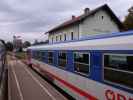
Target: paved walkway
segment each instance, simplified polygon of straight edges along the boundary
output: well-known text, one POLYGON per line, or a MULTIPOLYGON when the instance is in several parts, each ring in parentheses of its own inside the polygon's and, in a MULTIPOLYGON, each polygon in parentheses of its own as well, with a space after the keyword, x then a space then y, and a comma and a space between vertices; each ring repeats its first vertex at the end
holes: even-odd
POLYGON ((21 61, 17 60, 18 61, 9 59, 9 57, 7 58, 10 60, 8 64, 9 65, 8 70, 9 68, 8 75, 9 79, 8 80, 9 96, 9 100, 68 100, 61 94, 53 87, 39 76, 32 70, 29 68, 24 64, 21 61))

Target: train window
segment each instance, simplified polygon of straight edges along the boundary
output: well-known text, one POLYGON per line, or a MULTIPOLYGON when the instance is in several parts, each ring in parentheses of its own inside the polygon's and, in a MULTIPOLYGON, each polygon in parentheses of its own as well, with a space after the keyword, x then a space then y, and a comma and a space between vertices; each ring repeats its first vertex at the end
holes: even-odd
POLYGON ((38 58, 38 52, 36 51, 34 51, 33 58, 36 59, 38 58))
POLYGON ((48 58, 46 58, 46 53, 47 52, 43 51, 42 52, 41 60, 44 61, 48 58))
POLYGON ((88 74, 89 72, 89 54, 84 52, 74 52, 74 67, 76 72, 83 74, 88 74))
POLYGON ((38 60, 40 60, 41 62, 42 58, 42 52, 40 51, 39 50, 37 56, 38 54, 38 60))
POLYGON ((53 52, 48 52, 48 63, 51 64, 53 63, 53 52))
POLYGON ((63 68, 66 67, 67 61, 67 59, 66 52, 62 51, 60 53, 59 51, 58 59, 58 63, 59 67, 63 68))
POLYGON ((44 54, 46 53, 42 51, 39 52, 39 57, 40 61, 44 61, 45 57, 44 54))
POLYGON ((33 51, 32 58, 33 58, 37 60, 44 61, 45 58, 46 60, 45 53, 47 52, 41 51, 33 51))
POLYGON ((104 79, 111 82, 126 86, 133 89, 133 55, 119 54, 105 54, 104 57, 104 79))

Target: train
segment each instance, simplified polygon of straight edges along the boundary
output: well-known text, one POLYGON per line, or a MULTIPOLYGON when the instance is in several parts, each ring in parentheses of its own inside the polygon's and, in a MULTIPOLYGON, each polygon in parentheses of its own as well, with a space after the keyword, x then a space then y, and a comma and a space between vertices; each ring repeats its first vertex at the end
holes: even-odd
POLYGON ((1 88, 1 84, 3 80, 5 71, 6 59, 6 46, 4 41, 2 40, 0 40, 0 86, 1 88))
POLYGON ((42 75, 48 79, 64 91, 70 95, 77 100, 133 100, 133 31, 131 30, 132 31, 121 32, 117 32, 105 34, 100 34, 89 36, 89 37, 78 40, 69 41, 58 43, 43 45, 34 46, 28 47, 27 52, 28 57, 27 62, 33 68, 42 75))

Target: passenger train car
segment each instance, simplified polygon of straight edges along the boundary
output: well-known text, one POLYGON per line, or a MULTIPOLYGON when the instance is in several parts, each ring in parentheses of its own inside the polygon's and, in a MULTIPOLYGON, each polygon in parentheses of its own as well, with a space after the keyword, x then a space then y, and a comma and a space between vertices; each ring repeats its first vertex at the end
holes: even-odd
POLYGON ((81 40, 65 42, 61 43, 52 44, 37 46, 32 46, 28 48, 28 62, 29 60, 31 64, 32 62, 32 67, 37 71, 46 77, 55 84, 77 100, 133 100, 133 31, 129 31, 125 32, 113 33, 108 34, 94 35, 87 38, 81 40))
POLYGON ((5 64, 6 58, 6 57, 5 53, 6 55, 5 44, 3 40, 0 40, 0 85, 1 87, 1 82, 2 82, 4 75, 3 77, 5 64))

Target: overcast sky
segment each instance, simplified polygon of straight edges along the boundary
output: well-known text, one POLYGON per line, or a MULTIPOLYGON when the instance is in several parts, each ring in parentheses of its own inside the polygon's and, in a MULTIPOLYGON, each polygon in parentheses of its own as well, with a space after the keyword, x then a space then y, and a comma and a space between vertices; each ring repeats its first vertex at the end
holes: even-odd
POLYGON ((40 40, 44 40, 48 37, 43 34, 44 33, 48 30, 64 21, 70 19, 71 17, 71 15, 79 15, 83 13, 83 9, 86 7, 93 9, 106 3, 107 3, 114 12, 122 21, 127 14, 127 9, 132 6, 133 6, 133 0, 0 0, 0 38, 1 38, 7 41, 11 41, 13 36, 13 35, 22 36, 20 37, 24 40, 34 41, 36 39, 40 40))

